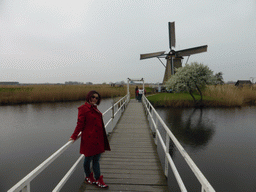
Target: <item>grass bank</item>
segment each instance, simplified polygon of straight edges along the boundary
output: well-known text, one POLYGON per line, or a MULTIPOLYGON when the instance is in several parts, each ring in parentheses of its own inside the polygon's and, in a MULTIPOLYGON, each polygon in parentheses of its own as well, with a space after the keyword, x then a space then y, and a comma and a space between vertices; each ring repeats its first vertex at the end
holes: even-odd
MULTIPOLYGON (((0 86, 0 105, 6 105, 21 104, 32 103, 55 102, 60 102, 73 101, 84 100, 88 92, 92 90, 95 90, 99 92, 103 98, 119 97, 127 94, 127 86, 121 87, 112 87, 109 85, 38 85, 20 86, 14 85, 16 86, 0 86)), ((135 91, 135 86, 131 85, 129 87, 130 89, 131 97, 135 97, 134 89, 135 91)))
MULTIPOLYGON (((239 107, 250 105, 256 105, 256 87, 248 87, 238 88, 233 85, 220 85, 216 86, 208 86, 203 92, 204 97, 203 98, 202 107, 239 107)), ((148 97, 148 100, 156 107, 194 107, 195 105, 193 100, 189 93, 160 93, 148 97)), ((200 100, 200 94, 195 93, 196 100, 200 100)))
MULTIPOLYGON (((154 107, 166 107, 181 108, 194 107, 195 105, 193 100, 189 93, 158 93, 154 95, 152 95, 147 97, 154 107)), ((214 100, 213 98, 209 97, 208 96, 206 100, 206 97, 203 102, 203 105, 206 106, 213 106, 214 100)), ((200 100, 200 95, 194 95, 196 100, 200 100)))

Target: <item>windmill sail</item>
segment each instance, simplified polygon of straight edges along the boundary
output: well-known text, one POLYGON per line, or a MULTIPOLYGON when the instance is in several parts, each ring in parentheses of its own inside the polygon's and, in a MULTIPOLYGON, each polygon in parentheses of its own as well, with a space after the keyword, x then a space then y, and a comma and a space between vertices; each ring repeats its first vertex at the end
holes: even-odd
POLYGON ((205 45, 204 46, 196 47, 182 50, 176 51, 176 55, 177 57, 186 56, 191 56, 189 55, 200 53, 205 52, 207 51, 207 47, 209 46, 205 45))
POLYGON ((145 59, 152 58, 153 57, 157 57, 162 55, 166 52, 164 51, 160 52, 159 52, 144 54, 140 54, 140 60, 145 59))
POLYGON ((164 56, 167 61, 165 68, 165 72, 163 80, 163 85, 173 74, 174 76, 175 72, 174 70, 177 68, 182 67, 182 62, 183 56, 188 56, 199 53, 206 52, 208 46, 206 45, 197 47, 176 51, 171 48, 176 46, 175 27, 175 22, 168 22, 169 44, 170 51, 169 52, 165 54, 165 52, 164 51, 160 52, 150 53, 144 54, 140 54, 140 60, 156 57, 160 60, 160 62, 164 65, 160 59, 159 58, 164 56))
POLYGON ((171 50, 171 47, 175 47, 176 43, 175 32, 175 22, 169 22, 169 46, 171 50))

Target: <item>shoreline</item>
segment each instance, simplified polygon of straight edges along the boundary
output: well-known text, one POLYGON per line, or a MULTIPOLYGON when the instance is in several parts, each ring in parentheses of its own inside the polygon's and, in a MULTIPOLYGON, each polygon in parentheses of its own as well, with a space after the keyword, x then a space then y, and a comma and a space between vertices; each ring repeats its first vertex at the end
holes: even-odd
POLYGON ((154 107, 165 108, 234 108, 251 107, 256 106, 256 103, 253 104, 249 103, 245 103, 241 105, 231 105, 224 103, 220 103, 217 101, 203 101, 202 103, 196 104, 195 105, 194 101, 182 100, 174 100, 170 101, 166 101, 152 102, 151 103, 154 107))

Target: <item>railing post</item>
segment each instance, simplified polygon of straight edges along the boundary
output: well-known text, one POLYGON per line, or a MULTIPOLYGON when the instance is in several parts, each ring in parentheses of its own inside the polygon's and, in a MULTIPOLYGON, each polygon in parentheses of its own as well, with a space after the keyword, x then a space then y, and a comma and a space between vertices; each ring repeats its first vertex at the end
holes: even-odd
POLYGON ((25 186, 21 191, 22 192, 30 192, 30 188, 29 190, 30 186, 28 186, 29 184, 25 186))
POLYGON ((148 117, 148 109, 147 111, 148 107, 148 104, 144 99, 143 97, 143 104, 145 111, 146 116, 148 117))
POLYGON ((112 126, 111 133, 113 131, 114 127, 114 115, 115 117, 114 113, 115 115, 114 110, 114 101, 112 101, 112 117, 111 115, 112 121, 112 126))
POLYGON ((124 105, 124 101, 123 99, 121 105, 122 103, 121 107, 122 105, 122 109, 121 113, 125 112, 124 111, 124 107, 123 103, 124 105))
POLYGON ((129 83, 130 79, 128 77, 127 82, 127 94, 129 94, 129 83))
POLYGON ((170 139, 169 135, 166 133, 166 144, 165 159, 165 176, 168 177, 168 161, 167 154, 169 153, 170 139))
POLYGON ((159 138, 158 133, 158 125, 159 121, 157 117, 156 116, 156 121, 155 122, 156 126, 155 130, 156 129, 155 143, 157 146, 158 144, 158 136, 159 138))
POLYGON ((153 110, 151 110, 152 121, 151 122, 150 126, 153 133, 155 133, 154 127, 153 124, 153 110))
POLYGON ((28 192, 32 191, 30 189, 30 181, 27 186, 27 192, 28 192))

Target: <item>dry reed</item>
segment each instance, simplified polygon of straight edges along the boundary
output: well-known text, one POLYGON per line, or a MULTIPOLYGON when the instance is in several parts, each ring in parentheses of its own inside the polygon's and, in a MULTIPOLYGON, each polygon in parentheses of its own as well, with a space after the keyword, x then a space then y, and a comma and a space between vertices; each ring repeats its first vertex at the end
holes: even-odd
POLYGON ((205 89, 203 95, 208 96, 214 98, 214 105, 222 107, 240 107, 246 105, 255 105, 256 103, 256 86, 251 86, 237 87, 233 85, 218 85, 216 86, 208 86, 206 90, 205 89))
MULTIPOLYGON (((127 94, 127 86, 121 87, 112 87, 109 85, 30 85, 28 86, 0 86, 0 105, 7 105, 18 104, 31 103, 54 102, 60 102, 71 101, 84 100, 88 92, 92 90, 95 90, 99 92, 103 98, 119 97, 127 94)), ((134 92, 135 86, 129 86, 130 90, 131 96, 134 97, 134 92)))
MULTIPOLYGON (((56 102, 75 101, 84 100, 88 92, 92 90, 96 90, 101 94, 102 98, 120 97, 127 94, 127 88, 125 84, 124 87, 112 87, 109 85, 32 85, 28 86, 0 86, 0 105, 22 104, 29 103, 56 102)), ((215 86, 209 86, 204 90, 203 95, 213 98, 213 100, 204 100, 203 102, 204 106, 209 107, 240 107, 246 105, 256 105, 256 85, 249 87, 247 86, 239 88, 233 85, 219 85, 215 86)), ((192 101, 184 100, 171 100, 165 99, 163 103, 163 100, 162 100, 155 104, 159 106, 168 107, 193 107, 194 105, 192 101)), ((131 97, 135 97, 135 86, 130 84, 129 88, 131 95, 131 97)))

